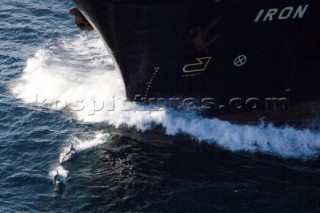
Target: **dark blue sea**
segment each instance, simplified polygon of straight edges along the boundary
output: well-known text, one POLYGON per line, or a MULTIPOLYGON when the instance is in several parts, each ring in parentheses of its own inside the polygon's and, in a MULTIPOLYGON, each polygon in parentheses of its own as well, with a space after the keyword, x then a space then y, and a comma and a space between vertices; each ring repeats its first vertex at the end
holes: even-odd
POLYGON ((215 119, 205 119, 190 113, 177 112, 167 109, 148 110, 136 104, 124 102, 124 92, 122 80, 103 44, 96 32, 83 32, 76 28, 69 10, 73 5, 70 0, 1 0, 0 11, 0 212, 208 212, 320 212, 320 138, 319 123, 313 122, 304 127, 276 126, 262 122, 258 125, 238 125, 215 119))

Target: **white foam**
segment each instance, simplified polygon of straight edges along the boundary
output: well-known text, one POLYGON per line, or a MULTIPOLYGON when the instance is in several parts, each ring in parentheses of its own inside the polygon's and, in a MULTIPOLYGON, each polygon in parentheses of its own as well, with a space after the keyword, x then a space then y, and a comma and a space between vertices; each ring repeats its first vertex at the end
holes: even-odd
POLYGON ((50 172, 49 171, 49 175, 52 179, 53 180, 55 179, 53 178, 57 175, 59 175, 59 181, 62 181, 65 185, 68 175, 69 171, 65 169, 60 165, 59 165, 50 172))
POLYGON ((262 124, 257 126, 245 125, 237 125, 215 119, 206 119, 187 113, 181 113, 168 110, 150 111, 143 111, 137 103, 129 106, 124 106, 124 87, 120 75, 113 67, 111 58, 107 55, 103 44, 95 34, 84 34, 78 37, 61 39, 58 44, 52 44, 47 48, 38 51, 33 58, 29 59, 20 79, 12 87, 13 94, 27 103, 35 104, 36 94, 38 98, 38 104, 45 100, 49 108, 58 110, 64 108, 64 102, 68 103, 64 110, 69 111, 78 121, 91 123, 104 122, 116 126, 126 125, 142 131, 152 129, 154 125, 160 125, 164 127, 167 134, 172 135, 179 133, 188 134, 196 140, 214 143, 223 148, 233 151, 245 151, 270 153, 286 157, 305 157, 318 155, 320 151, 320 133, 306 129, 302 130, 287 127, 277 128, 271 125, 262 124), (129 108, 133 110, 124 110, 129 108))
POLYGON ((251 125, 238 125, 216 119, 205 119, 198 117, 194 117, 182 116, 178 117, 169 115, 165 117, 161 123, 166 129, 167 134, 174 135, 181 132, 192 136, 199 141, 206 141, 217 144, 219 146, 232 151, 240 151, 261 152, 279 155, 285 157, 301 157, 314 156, 320 154, 320 133, 311 131, 308 129, 300 130, 289 127, 275 127, 271 124, 265 125, 263 123, 255 126, 251 125))
POLYGON ((93 148, 107 142, 108 140, 109 134, 107 133, 97 132, 92 139, 85 139, 73 138, 68 145, 63 148, 60 154, 60 160, 59 158, 60 163, 70 160, 75 154, 78 154, 83 151, 86 150, 93 148))
POLYGON ((67 109, 82 118, 94 115, 102 105, 104 110, 110 111, 114 99, 124 99, 125 92, 122 80, 119 73, 115 71, 111 58, 107 55, 105 50, 102 51, 103 43, 96 37, 86 37, 80 36, 73 39, 62 39, 60 43, 56 46, 52 45, 45 49, 40 49, 33 57, 29 59, 21 77, 11 88, 13 93, 19 98, 28 103, 36 105, 40 107, 49 107, 56 110, 67 109))

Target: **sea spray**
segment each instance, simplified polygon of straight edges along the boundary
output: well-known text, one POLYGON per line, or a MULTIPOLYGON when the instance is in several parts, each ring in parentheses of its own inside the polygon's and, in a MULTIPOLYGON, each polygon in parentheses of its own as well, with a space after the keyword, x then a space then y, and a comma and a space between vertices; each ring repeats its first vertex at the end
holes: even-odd
POLYGON ((201 117, 189 112, 178 112, 164 108, 155 110, 152 106, 148 108, 135 103, 129 103, 125 101, 125 92, 120 73, 116 70, 112 63, 112 59, 108 56, 101 40, 91 34, 86 34, 73 39, 69 38, 61 39, 59 43, 51 44, 48 48, 39 50, 28 62, 20 78, 11 88, 14 95, 27 103, 42 107, 47 107, 54 110, 64 110, 70 112, 79 122, 90 123, 105 123, 118 127, 122 125, 133 127, 140 131, 151 130, 155 124, 163 127, 168 135, 175 135, 179 133, 187 134, 196 140, 209 142, 231 151, 244 151, 268 153, 286 157, 304 157, 317 156, 320 152, 320 133, 307 129, 301 130, 290 127, 276 127, 270 124, 250 125, 238 125, 216 119, 209 119, 201 117))

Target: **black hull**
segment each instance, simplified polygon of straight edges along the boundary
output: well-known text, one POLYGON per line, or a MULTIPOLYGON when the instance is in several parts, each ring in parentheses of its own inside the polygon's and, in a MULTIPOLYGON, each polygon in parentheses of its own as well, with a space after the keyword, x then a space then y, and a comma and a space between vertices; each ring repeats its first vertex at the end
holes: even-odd
POLYGON ((103 38, 111 52, 122 74, 126 89, 126 95, 129 100, 148 102, 159 104, 169 104, 178 109, 189 110, 199 110, 203 115, 220 117, 229 120, 253 121, 263 117, 270 121, 309 120, 319 115, 320 97, 320 1, 316 0, 241 0, 172 1, 147 1, 77 0, 73 1, 103 38))

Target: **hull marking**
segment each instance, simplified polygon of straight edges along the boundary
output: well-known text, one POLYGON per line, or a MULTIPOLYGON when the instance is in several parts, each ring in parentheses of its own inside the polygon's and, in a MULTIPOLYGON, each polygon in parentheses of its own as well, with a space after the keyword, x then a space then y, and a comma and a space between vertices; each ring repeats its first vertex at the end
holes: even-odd
POLYGON ((198 61, 198 63, 188 64, 183 67, 183 72, 188 73, 197 72, 201 72, 206 70, 208 65, 211 60, 212 57, 211 56, 209 57, 196 58, 196 61, 198 61))
POLYGON ((278 20, 297 19, 302 19, 304 16, 309 6, 308 4, 306 5, 300 5, 296 8, 291 6, 283 8, 284 9, 273 8, 266 11, 266 13, 264 9, 260 10, 254 21, 255 22, 264 22, 278 20))
POLYGON ((160 67, 156 67, 154 68, 154 72, 152 76, 152 77, 148 83, 147 81, 147 87, 144 97, 145 101, 146 100, 149 93, 150 88, 154 80, 160 69, 160 67))
POLYGON ((236 67, 240 67, 244 65, 247 61, 247 57, 244 55, 239 55, 239 56, 235 58, 234 63, 234 64, 236 67))

